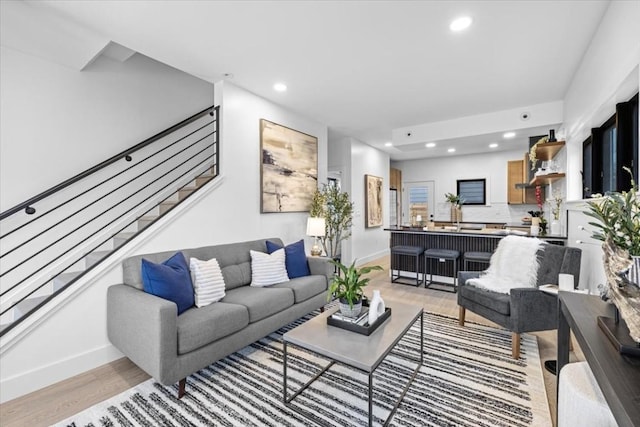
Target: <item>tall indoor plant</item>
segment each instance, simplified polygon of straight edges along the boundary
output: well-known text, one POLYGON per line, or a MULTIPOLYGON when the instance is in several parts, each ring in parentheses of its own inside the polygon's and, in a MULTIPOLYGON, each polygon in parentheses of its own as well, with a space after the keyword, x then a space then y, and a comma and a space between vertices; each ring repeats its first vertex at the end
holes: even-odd
POLYGON ((328 257, 335 258, 339 258, 341 251, 341 243, 350 237, 353 213, 353 203, 350 201, 348 193, 342 191, 335 185, 329 185, 325 184, 321 189, 317 189, 313 196, 310 211, 310 216, 325 218, 326 235, 320 238, 325 253, 328 257))

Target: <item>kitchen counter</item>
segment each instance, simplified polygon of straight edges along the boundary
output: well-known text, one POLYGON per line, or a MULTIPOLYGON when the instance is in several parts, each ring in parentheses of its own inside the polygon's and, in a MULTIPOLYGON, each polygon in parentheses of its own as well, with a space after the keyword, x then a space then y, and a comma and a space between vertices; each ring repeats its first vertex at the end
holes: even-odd
MULTIPOLYGON (((433 248, 455 250, 460 251, 459 270, 463 271, 462 257, 464 252, 494 252, 500 240, 508 234, 528 236, 528 233, 519 232, 515 230, 484 228, 476 230, 472 229, 464 229, 438 228, 431 230, 426 230, 419 228, 391 227, 384 230, 390 232, 390 247, 397 246, 416 246, 426 249, 433 248)), ((391 267, 402 271, 424 273, 423 260, 416 268, 414 260, 410 257, 391 256, 391 267)), ((451 263, 436 263, 434 275, 453 277, 453 268, 451 263)), ((547 236, 537 236, 551 244, 565 245, 567 238, 563 236, 547 236)), ((469 270, 486 270, 486 264, 470 263, 469 270)))

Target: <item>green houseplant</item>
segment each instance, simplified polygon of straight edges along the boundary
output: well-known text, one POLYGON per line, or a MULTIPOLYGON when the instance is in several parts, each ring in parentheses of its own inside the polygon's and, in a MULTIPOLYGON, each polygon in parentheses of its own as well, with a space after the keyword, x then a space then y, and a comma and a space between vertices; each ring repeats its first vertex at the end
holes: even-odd
MULTIPOLYGON (((631 256, 640 256, 640 196, 638 192, 638 187, 632 177, 630 191, 613 192, 603 197, 596 194, 591 196, 598 199, 587 202, 588 209, 585 213, 598 221, 588 223, 599 229, 591 236, 598 240, 605 241, 609 236, 614 244, 620 248, 628 251, 631 256)), ((632 175, 631 170, 626 167, 622 168, 632 175)))
POLYGON ((350 201, 348 193, 340 191, 337 186, 324 184, 321 189, 317 189, 313 195, 309 213, 311 217, 319 217, 325 219, 325 236, 321 236, 320 240, 326 255, 332 258, 338 258, 340 255, 341 242, 349 238, 351 234, 351 229, 353 213, 353 203, 350 201))
POLYGON ((596 228, 591 237, 603 241, 603 258, 605 270, 607 277, 607 284, 601 292, 601 296, 606 299, 610 299, 619 311, 621 316, 626 322, 631 338, 640 346, 640 196, 638 192, 638 187, 629 168, 623 167, 631 176, 631 189, 627 191, 610 193, 606 196, 594 195, 597 199, 587 202, 588 210, 584 213, 598 221, 588 223, 596 228))
POLYGON ((445 195, 446 201, 450 203, 451 207, 451 211, 450 218, 451 222, 455 222, 458 223, 462 221, 462 212, 461 207, 465 200, 459 196, 452 193, 446 193, 445 195))
POLYGON ((359 315, 362 306, 363 288, 366 287, 371 278, 361 277, 375 270, 383 270, 381 266, 366 266, 359 268, 356 267, 356 260, 348 267, 338 261, 332 260, 330 262, 339 269, 339 274, 334 277, 330 284, 327 297, 328 302, 334 297, 339 299, 340 309, 343 315, 350 317, 354 317, 359 315))

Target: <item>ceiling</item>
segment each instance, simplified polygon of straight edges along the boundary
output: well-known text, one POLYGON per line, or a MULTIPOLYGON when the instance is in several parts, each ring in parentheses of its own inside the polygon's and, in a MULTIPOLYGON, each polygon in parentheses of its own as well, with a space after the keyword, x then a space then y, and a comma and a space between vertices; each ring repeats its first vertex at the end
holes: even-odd
MULTIPOLYGON (((332 135, 350 136, 389 153, 392 159, 418 158, 442 155, 421 147, 414 141, 402 141, 392 135, 393 129, 444 121, 453 123, 460 118, 507 110, 524 111, 528 106, 562 100, 608 5, 608 1, 271 1, 47 1, 30 2, 31 6, 48 8, 126 47, 211 82, 227 79, 241 87, 328 126, 332 135), (470 28, 457 34, 449 30, 451 19, 467 14, 474 20, 470 28), (281 94, 272 90, 275 82, 285 82, 289 89, 281 94), (392 139, 395 147, 384 147, 392 139)), ((438 140, 459 144, 456 154, 486 151, 488 141, 502 142, 502 132, 510 129, 504 124, 478 135, 439 135, 438 140)), ((534 129, 521 127, 515 142, 502 144, 496 150, 509 149, 557 123, 545 123, 534 129)))

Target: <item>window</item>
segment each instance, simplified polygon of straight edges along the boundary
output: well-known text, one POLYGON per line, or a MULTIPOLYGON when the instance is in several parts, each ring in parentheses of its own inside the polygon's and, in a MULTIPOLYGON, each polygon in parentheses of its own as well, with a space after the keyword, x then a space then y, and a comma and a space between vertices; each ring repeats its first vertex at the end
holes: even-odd
POLYGON ((592 169, 593 158, 592 153, 593 146, 591 136, 583 142, 583 169, 582 173, 583 193, 583 198, 585 199, 590 197, 593 191, 593 187, 592 178, 593 174, 592 169))
POLYGON ((588 197, 593 193, 604 193, 616 191, 625 191, 630 188, 631 177, 623 168, 631 169, 636 180, 638 179, 638 93, 628 101, 617 104, 615 114, 599 127, 592 129, 590 137, 583 144, 583 197, 588 197))
POLYGON ((486 179, 473 179, 471 180, 457 180, 457 193, 464 202, 464 205, 486 205, 486 179))

